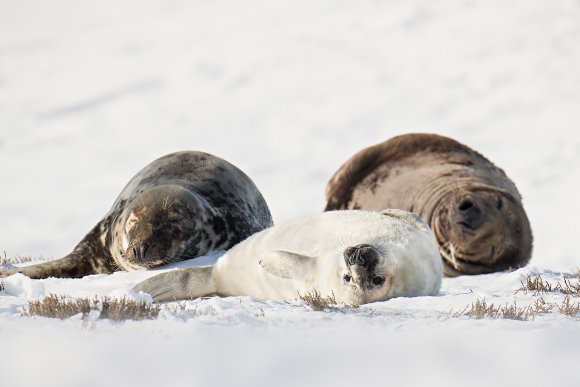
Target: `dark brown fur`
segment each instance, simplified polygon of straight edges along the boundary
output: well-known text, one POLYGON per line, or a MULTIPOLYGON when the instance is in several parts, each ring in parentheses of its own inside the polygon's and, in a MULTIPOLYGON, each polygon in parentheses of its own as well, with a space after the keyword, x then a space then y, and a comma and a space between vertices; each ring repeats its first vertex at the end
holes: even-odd
POLYGON ((533 239, 526 214, 521 204, 521 197, 516 187, 503 171, 476 151, 452 139, 433 134, 409 134, 396 137, 358 152, 342 166, 329 181, 326 191, 327 205, 325 210, 352 209, 381 210, 385 208, 397 208, 418 213, 432 228, 437 238, 443 256, 446 275, 477 274, 524 266, 530 259, 533 239), (465 222, 465 212, 470 212, 470 217, 465 222), (464 207, 463 212, 458 209, 464 207))

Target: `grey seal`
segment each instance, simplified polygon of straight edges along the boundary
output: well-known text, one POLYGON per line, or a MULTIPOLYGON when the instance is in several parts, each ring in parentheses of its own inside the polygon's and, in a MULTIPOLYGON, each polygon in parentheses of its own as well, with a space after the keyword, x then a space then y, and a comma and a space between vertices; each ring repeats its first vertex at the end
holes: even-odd
POLYGON ((207 153, 195 151, 181 151, 164 156, 147 165, 130 180, 105 216, 78 244, 70 254, 61 259, 32 266, 0 271, 0 278, 19 272, 33 278, 60 277, 80 277, 90 274, 151 268, 161 265, 201 256, 211 251, 228 249, 251 235, 272 225, 271 215, 267 205, 259 190, 248 176, 235 166, 220 158, 207 153))
POLYGON ((379 211, 385 208, 396 208, 416 212, 430 225, 436 237, 444 263, 444 275, 451 276, 466 274, 480 274, 519 268, 526 265, 531 257, 533 241, 531 226, 522 204, 522 198, 515 185, 503 171, 479 153, 465 145, 449 138, 433 134, 416 133, 399 136, 360 151, 342 165, 329 181, 326 191, 327 205, 325 210, 350 209, 362 209, 379 211))

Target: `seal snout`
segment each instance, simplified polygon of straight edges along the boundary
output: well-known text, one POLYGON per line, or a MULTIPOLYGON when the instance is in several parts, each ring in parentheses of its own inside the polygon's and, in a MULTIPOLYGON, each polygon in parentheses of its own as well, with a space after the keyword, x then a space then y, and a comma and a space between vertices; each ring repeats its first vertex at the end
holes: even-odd
POLYGON ((486 220, 486 216, 480 207, 476 205, 471 199, 466 199, 461 201, 457 207, 456 216, 456 223, 469 230, 474 231, 480 228, 484 224, 486 220))
POLYGON ((344 252, 344 256, 345 262, 347 266, 352 266, 354 265, 364 267, 373 267, 377 265, 378 259, 378 254, 375 248, 367 244, 361 244, 346 248, 344 252))
POLYGON ((145 243, 144 243, 133 246, 132 251, 134 256, 137 261, 141 262, 145 262, 146 258, 147 251, 149 250, 149 245, 145 243))

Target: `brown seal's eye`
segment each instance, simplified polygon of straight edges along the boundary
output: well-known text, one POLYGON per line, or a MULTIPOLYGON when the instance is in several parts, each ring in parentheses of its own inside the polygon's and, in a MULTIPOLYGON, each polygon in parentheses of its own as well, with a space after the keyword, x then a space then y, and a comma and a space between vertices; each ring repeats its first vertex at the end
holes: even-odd
POLYGON ((347 274, 345 275, 344 275, 343 279, 345 283, 349 283, 351 280, 351 276, 347 274))
POLYGON ((376 286, 381 286, 385 281, 386 280, 382 277, 378 276, 374 276, 371 281, 372 281, 372 284, 376 286))

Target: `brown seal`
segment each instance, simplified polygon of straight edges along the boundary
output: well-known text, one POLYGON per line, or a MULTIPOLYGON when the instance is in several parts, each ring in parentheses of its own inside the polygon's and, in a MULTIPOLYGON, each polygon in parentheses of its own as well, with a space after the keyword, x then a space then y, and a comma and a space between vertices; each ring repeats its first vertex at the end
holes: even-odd
POLYGON ((520 195, 515 185, 504 172, 476 151, 452 139, 433 134, 406 134, 360 151, 339 168, 330 180, 326 190, 327 205, 325 210, 352 209, 362 209, 380 211, 386 208, 397 208, 417 213, 430 225, 436 237, 444 263, 444 275, 451 276, 488 273, 526 266, 531 256, 533 237, 528 218, 523 208, 520 195))
POLYGON ((70 254, 61 259, 37 265, 0 271, 0 278, 19 272, 32 278, 61 277, 80 277, 90 274, 147 268, 201 256, 210 251, 228 249, 251 235, 273 225, 267 204, 251 179, 235 166, 220 158, 203 152, 185 151, 170 154, 153 161, 130 180, 106 215, 81 241, 70 254))

